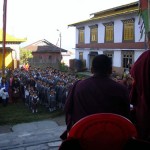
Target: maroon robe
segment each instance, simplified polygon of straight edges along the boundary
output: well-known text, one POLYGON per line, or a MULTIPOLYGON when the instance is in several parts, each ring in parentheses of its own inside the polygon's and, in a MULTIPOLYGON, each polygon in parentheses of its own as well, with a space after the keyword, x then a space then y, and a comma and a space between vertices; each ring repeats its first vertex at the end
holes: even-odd
POLYGON ((103 77, 94 75, 94 76, 87 78, 89 79, 82 80, 77 83, 76 87, 71 89, 69 92, 66 102, 65 108, 66 116, 66 123, 69 131, 70 127, 70 122, 72 119, 73 124, 75 123, 82 118, 89 115, 97 113, 115 113, 126 117, 129 118, 130 108, 129 98, 128 91, 126 87, 107 77, 103 77))
MULTIPOLYGON (((147 139, 150 134, 150 50, 147 50, 139 57, 131 69, 131 75, 134 79, 134 83, 132 87, 130 95, 131 103, 133 104, 136 114, 136 116, 135 116, 137 128, 139 132, 140 137, 144 139, 147 139)), ((150 137, 149 138, 150 140, 150 137)))

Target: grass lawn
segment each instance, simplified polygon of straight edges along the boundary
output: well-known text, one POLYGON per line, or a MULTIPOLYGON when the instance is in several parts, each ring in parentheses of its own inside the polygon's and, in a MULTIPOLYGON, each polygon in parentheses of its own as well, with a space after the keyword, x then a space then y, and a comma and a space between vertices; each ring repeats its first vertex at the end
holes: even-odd
POLYGON ((28 109, 27 106, 25 106, 23 102, 19 102, 15 104, 12 104, 10 103, 5 107, 4 108, 0 102, 0 125, 14 125, 20 123, 25 123, 35 121, 43 120, 53 118, 58 116, 62 114, 63 114, 63 112, 62 110, 58 110, 54 112, 50 112, 43 106, 39 106, 38 109, 38 113, 32 113, 31 110, 28 109))

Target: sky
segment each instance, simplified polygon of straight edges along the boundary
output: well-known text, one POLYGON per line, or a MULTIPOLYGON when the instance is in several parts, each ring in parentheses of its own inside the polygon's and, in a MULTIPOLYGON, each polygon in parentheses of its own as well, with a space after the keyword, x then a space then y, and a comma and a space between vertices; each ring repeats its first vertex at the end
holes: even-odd
MULTIPOLYGON (((68 50, 74 50, 75 46, 75 27, 68 27, 69 24, 75 23, 80 21, 85 20, 90 18, 90 14, 100 11, 115 7, 133 2, 138 1, 136 0, 81 0, 7 0, 7 11, 6 32, 9 34, 14 36, 18 38, 27 38, 27 41, 21 44, 20 46, 23 47, 33 43, 39 40, 45 39, 51 43, 55 45, 60 46, 58 41, 60 32, 61 34, 61 48, 68 50)), ((0 24, 0 28, 3 28, 2 20, 3 16, 3 1, 5 0, 0 0, 0 13, 1 19, 0 24)))

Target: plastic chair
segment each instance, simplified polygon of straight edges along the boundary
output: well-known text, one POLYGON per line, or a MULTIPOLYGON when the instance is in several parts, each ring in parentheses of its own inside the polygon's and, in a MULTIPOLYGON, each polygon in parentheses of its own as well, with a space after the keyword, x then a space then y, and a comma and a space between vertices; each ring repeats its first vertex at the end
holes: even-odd
POLYGON ((135 127, 132 123, 131 121, 124 117, 116 114, 108 113, 100 113, 98 114, 94 114, 86 117, 78 121, 71 129, 68 135, 67 140, 63 141, 59 149, 60 150, 74 150, 72 149, 81 150, 123 150, 126 144, 129 139, 136 138, 137 138, 137 132, 135 127))

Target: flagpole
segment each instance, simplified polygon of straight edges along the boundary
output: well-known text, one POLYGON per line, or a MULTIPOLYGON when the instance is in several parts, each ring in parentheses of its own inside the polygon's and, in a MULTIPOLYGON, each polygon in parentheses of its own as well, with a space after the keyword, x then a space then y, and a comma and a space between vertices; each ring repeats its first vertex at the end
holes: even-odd
POLYGON ((150 0, 148 0, 148 31, 150 31, 150 0))
POLYGON ((3 41, 3 51, 2 64, 2 73, 4 77, 5 74, 5 60, 6 46, 5 48, 6 42, 6 26, 7 12, 7 0, 4 0, 3 5, 3 39, 2 37, 3 41))
POLYGON ((148 28, 147 37, 147 41, 148 49, 150 49, 150 0, 148 0, 148 28))

